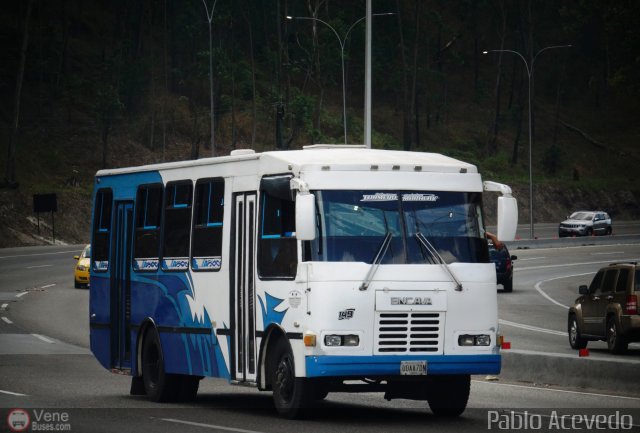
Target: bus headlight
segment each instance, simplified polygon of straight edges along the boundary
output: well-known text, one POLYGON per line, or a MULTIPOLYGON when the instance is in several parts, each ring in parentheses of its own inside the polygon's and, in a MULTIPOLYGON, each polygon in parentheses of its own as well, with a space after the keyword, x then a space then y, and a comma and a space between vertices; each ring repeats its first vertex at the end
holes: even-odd
POLYGON ((357 335, 345 335, 343 339, 343 345, 346 346, 358 346, 359 344, 359 336, 357 335))
POLYGON ((337 346, 341 346, 342 344, 342 336, 336 335, 325 335, 324 341, 326 346, 332 346, 330 347, 337 346))
POLYGON ((491 336, 486 334, 474 335, 465 334, 459 336, 458 341, 459 346, 489 346, 491 343, 491 336))
POLYGON ((476 336, 475 341, 475 345, 480 346, 489 346, 491 343, 491 339, 490 335, 483 334, 481 335, 476 336))
POLYGON ((359 345, 359 335, 331 335, 325 335, 324 342, 325 346, 330 347, 346 346, 353 347, 359 345))

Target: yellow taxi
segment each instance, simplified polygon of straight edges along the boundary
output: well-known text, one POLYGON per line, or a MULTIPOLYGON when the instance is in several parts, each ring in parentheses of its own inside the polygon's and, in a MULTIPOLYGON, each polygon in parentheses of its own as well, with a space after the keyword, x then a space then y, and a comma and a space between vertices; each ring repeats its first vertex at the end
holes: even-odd
POLYGON ((89 284, 89 273, 90 267, 91 249, 91 245, 86 245, 81 254, 73 257, 77 262, 75 266, 74 277, 74 283, 75 288, 87 287, 89 284))

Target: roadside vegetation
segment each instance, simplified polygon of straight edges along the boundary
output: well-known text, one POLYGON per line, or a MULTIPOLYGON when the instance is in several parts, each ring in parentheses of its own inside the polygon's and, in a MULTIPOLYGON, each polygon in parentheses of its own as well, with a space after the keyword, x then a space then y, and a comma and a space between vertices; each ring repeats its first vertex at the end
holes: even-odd
MULTIPOLYGON (((95 2, 27 0, 6 4, 0 22, 6 34, 0 41, 5 60, 0 66, 0 168, 0 247, 42 242, 32 221, 32 194, 56 192, 60 204, 55 223, 60 238, 70 242, 88 242, 92 177, 98 169, 225 155, 238 147, 258 150, 293 149, 312 143, 343 143, 341 59, 339 42, 327 23, 343 37, 352 24, 365 14, 365 3, 330 0, 190 0, 152 0, 95 2), (209 61, 213 70, 214 132, 211 136, 209 61), (204 4, 211 13, 211 51, 209 47, 209 24, 204 4), (286 19, 286 15, 318 20, 286 19)), ((478 165, 484 177, 513 185, 518 197, 523 221, 528 213, 528 77, 522 60, 510 53, 481 54, 483 50, 506 49, 518 51, 527 59, 547 46, 571 44, 572 48, 548 50, 536 58, 533 85, 533 167, 537 222, 555 222, 577 208, 606 209, 615 220, 640 217, 640 187, 633 177, 640 160, 639 136, 640 67, 638 58, 640 3, 634 1, 584 2, 473 0, 373 0, 374 13, 391 12, 396 15, 373 17, 373 148, 440 152, 478 165)), ((363 142, 364 22, 353 27, 344 47, 348 142, 363 142)), ((41 226, 43 239, 51 235, 41 226)))

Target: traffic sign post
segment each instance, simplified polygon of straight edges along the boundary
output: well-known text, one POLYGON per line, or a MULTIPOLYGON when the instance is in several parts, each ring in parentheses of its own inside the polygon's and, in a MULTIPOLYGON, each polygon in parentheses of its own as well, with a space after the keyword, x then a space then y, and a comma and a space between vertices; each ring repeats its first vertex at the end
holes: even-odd
POLYGON ((54 193, 50 193, 46 194, 33 194, 33 212, 37 214, 38 230, 38 234, 40 234, 39 214, 42 212, 51 212, 52 224, 52 235, 54 245, 55 243, 55 224, 54 213, 57 212, 57 195, 54 193))

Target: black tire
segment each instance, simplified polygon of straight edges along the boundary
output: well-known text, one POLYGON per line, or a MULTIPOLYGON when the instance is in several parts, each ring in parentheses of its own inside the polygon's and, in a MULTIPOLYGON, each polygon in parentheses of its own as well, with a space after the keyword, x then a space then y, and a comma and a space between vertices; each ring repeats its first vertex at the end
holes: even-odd
POLYGON ((76 281, 74 279, 74 288, 76 289, 78 289, 82 288, 82 285, 76 281))
POLYGON ((326 387, 316 385, 314 388, 313 392, 314 400, 319 401, 323 400, 328 396, 329 392, 326 388, 326 387))
POLYGON ((178 394, 178 381, 175 375, 165 373, 164 359, 158 333, 155 329, 151 329, 146 332, 142 345, 142 374, 146 393, 149 399, 156 402, 167 402, 175 400, 178 394))
POLYGON ((274 405, 279 415, 285 418, 292 419, 300 418, 306 415, 307 410, 310 406, 314 396, 312 382, 304 378, 297 378, 295 375, 295 367, 293 355, 289 344, 284 338, 280 338, 275 344, 270 363, 270 374, 273 393, 273 397, 274 405))
POLYGON ((461 415, 466 408, 470 391, 470 375, 443 375, 439 376, 431 376, 429 380, 428 401, 429 406, 434 415, 441 417, 455 417, 461 415))
POLYGON ((144 385, 144 381, 142 376, 133 376, 132 378, 130 390, 130 395, 146 395, 146 391, 144 385))
POLYGON ((593 230, 592 228, 588 228, 585 233, 585 236, 592 236, 593 234, 593 230))
POLYGON ((606 235, 612 235, 612 227, 608 227, 606 231, 606 235))
POLYGON ((628 345, 628 341, 624 337, 620 335, 619 328, 614 316, 610 316, 607 320, 606 339, 607 344, 609 351, 615 354, 619 354, 624 353, 627 349, 628 345))
POLYGON ((176 401, 185 402, 191 402, 195 400, 197 396, 198 391, 201 378, 197 376, 185 375, 177 375, 177 394, 176 401))
POLYGON ((513 290, 513 281, 511 278, 503 283, 503 288, 504 292, 511 293, 513 290))
POLYGON ((575 314, 569 315, 568 324, 568 332, 569 340, 571 348, 577 350, 587 348, 588 340, 584 339, 581 335, 580 329, 575 314))

